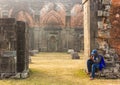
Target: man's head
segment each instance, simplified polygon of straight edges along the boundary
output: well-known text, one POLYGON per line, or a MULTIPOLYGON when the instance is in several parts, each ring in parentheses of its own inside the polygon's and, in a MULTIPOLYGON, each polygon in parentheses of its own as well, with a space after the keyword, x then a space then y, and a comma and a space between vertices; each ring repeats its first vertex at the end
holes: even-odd
POLYGON ((99 54, 98 53, 96 49, 94 49, 93 51, 92 49, 91 55, 95 56, 99 54))

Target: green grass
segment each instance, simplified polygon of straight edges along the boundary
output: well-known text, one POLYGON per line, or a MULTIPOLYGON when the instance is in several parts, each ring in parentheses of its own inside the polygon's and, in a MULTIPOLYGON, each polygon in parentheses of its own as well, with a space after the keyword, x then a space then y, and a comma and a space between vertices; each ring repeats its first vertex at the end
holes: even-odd
POLYGON ((85 66, 85 61, 82 54, 80 54, 81 58, 80 60, 72 60, 70 54, 64 53, 41 53, 32 57, 32 63, 30 65, 30 77, 26 79, 14 79, 0 80, 0 85, 119 85, 120 80, 112 80, 96 79, 92 81, 89 80, 89 76, 87 75, 86 74, 84 70, 85 66))
POLYGON ((74 76, 80 78, 88 78, 88 74, 87 76, 84 69, 79 69, 81 70, 75 71, 74 76))

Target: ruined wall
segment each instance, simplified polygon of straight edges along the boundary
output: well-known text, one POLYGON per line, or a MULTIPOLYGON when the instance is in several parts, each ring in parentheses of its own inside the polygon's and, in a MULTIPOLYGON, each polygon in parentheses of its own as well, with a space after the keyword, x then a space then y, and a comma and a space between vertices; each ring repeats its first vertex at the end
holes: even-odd
MULTIPOLYGON (((106 68, 102 71, 100 75, 105 77, 108 78, 120 78, 120 58, 119 53, 120 55, 120 48, 119 50, 120 44, 119 45, 120 41, 120 36, 119 38, 120 34, 119 35, 120 31, 120 17, 119 19, 120 8, 118 4, 114 3, 114 0, 112 3, 111 0, 99 0, 98 11, 97 10, 98 22, 98 36, 97 34, 96 39, 98 44, 98 48, 99 52, 101 52, 102 56, 103 54, 105 59, 106 64, 106 68)), ((120 2, 119 0, 118 3, 120 2)))
POLYGON ((84 45, 85 52, 85 56, 87 56, 88 57, 90 53, 90 50, 93 49, 92 47, 93 41, 91 41, 95 39, 96 44, 95 42, 94 49, 95 48, 100 52, 98 53, 103 55, 105 60, 106 66, 103 70, 98 73, 99 76, 107 78, 120 78, 120 64, 119 50, 119 34, 120 20, 119 16, 120 14, 119 9, 120 11, 119 4, 120 1, 118 0, 118 3, 113 1, 112 3, 111 0, 83 0, 84 7, 84 31, 85 47, 84 45), (98 34, 94 36, 92 35, 95 35, 90 33, 95 33, 92 31, 94 31, 98 34), (94 25, 96 26, 97 24, 96 31, 95 29, 94 25), (84 3, 84 1, 85 1, 87 2, 84 3))
POLYGON ((29 65, 29 49, 28 44, 29 46, 28 37, 28 30, 27 30, 25 22, 21 21, 17 21, 13 18, 1 18, 0 21, 0 79, 5 78, 26 78, 28 77, 29 65))

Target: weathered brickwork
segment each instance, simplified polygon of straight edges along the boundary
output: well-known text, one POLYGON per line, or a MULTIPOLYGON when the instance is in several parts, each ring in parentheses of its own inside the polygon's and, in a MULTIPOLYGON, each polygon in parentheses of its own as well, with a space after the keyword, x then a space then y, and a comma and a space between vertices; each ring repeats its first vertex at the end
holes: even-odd
POLYGON ((110 46, 115 49, 119 56, 120 56, 120 4, 119 6, 113 5, 112 6, 111 11, 111 15, 110 20, 111 18, 112 29, 110 29, 110 32, 111 38, 109 42, 110 42, 110 46))
POLYGON ((104 56, 106 64, 106 68, 104 69, 103 70, 99 75, 104 77, 107 78, 120 78, 120 55, 119 57, 120 51, 120 33, 119 35, 120 31, 120 6, 114 4, 114 3, 112 4, 111 0, 99 0, 100 4, 101 3, 99 7, 98 8, 98 35, 96 39, 98 44, 98 48, 104 56))

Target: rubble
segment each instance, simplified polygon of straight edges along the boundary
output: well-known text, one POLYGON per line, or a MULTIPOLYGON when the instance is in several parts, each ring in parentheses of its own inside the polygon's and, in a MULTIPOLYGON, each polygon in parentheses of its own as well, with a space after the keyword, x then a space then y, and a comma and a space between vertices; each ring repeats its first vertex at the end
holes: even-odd
POLYGON ((79 52, 73 52, 72 54, 71 52, 72 59, 80 59, 80 57, 78 53, 79 52))

